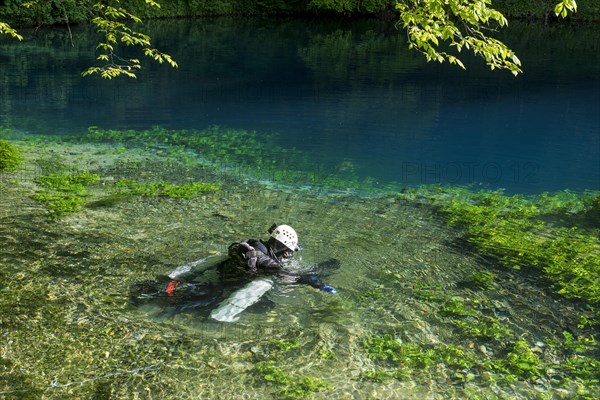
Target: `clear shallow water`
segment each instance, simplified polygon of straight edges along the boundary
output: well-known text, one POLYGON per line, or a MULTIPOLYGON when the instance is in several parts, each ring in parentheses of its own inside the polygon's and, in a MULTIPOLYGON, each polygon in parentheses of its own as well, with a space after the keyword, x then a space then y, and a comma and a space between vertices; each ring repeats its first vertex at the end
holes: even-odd
POLYGON ((5 82, 0 92, 0 123, 31 132, 80 134, 90 126, 120 129, 145 129, 154 126, 176 129, 203 129, 211 125, 277 135, 282 147, 296 147, 309 156, 314 165, 335 166, 363 178, 370 177, 382 185, 392 182, 409 185, 438 183, 481 185, 494 188, 505 188, 510 192, 537 193, 542 191, 599 189, 600 185, 600 32, 592 26, 549 27, 515 23, 502 35, 523 60, 525 73, 517 79, 506 73, 488 71, 479 60, 467 59, 467 72, 445 65, 428 64, 406 49, 402 34, 388 24, 377 22, 247 21, 213 20, 152 22, 147 25, 157 47, 172 54, 181 66, 178 70, 149 64, 137 80, 108 82, 97 79, 81 79, 79 73, 94 61, 89 51, 95 37, 86 27, 76 27, 73 47, 62 29, 25 32, 30 39, 18 44, 4 44, 0 50, 1 73, 5 82))
POLYGON ((548 367, 567 362, 562 352, 550 345, 560 340, 563 330, 576 330, 581 309, 569 301, 553 297, 533 279, 480 258, 432 209, 394 196, 366 197, 309 190, 274 190, 240 176, 231 176, 169 155, 161 148, 123 150, 120 145, 42 143, 19 143, 26 151, 25 167, 0 179, 3 200, 0 204, 1 276, 0 305, 3 365, 0 371, 0 396, 18 394, 59 398, 102 392, 117 398, 130 398, 133 394, 185 398, 237 398, 241 392, 248 398, 283 398, 283 391, 301 388, 303 379, 323 379, 327 386, 306 391, 309 398, 479 398, 483 396, 530 398, 540 391, 566 397, 577 389, 551 377, 558 374, 511 381, 500 371, 489 372, 485 363, 502 363, 513 342, 523 337, 548 367), (323 278, 339 290, 334 296, 310 288, 277 284, 261 303, 243 313, 237 323, 219 323, 191 310, 165 316, 165 304, 134 307, 129 302, 129 286, 168 273, 176 267, 211 254, 224 253, 228 244, 245 237, 265 237, 265 227, 272 221, 293 221, 304 247, 299 264, 306 266, 334 257, 340 261, 340 269, 323 278), (54 165, 98 173, 103 180, 90 188, 87 208, 57 221, 47 221, 43 206, 30 197, 41 190, 33 181, 54 165), (182 180, 222 181, 221 191, 184 200, 153 197, 135 197, 103 207, 93 204, 110 194, 116 180, 125 178, 166 182, 182 180), (393 337, 392 344, 416 345, 424 355, 451 349, 461 352, 434 362, 404 366, 404 375, 394 376, 395 367, 370 354, 366 341, 386 335, 393 337), (464 333, 458 322, 476 326, 481 319, 502 332, 497 339, 464 333), (493 283, 485 290, 464 284, 477 272, 494 271, 493 283), (445 309, 456 302, 464 305, 467 315, 450 315, 445 309), (454 366, 462 358, 480 361, 472 368, 454 366))
MULTIPOLYGON (((0 397, 15 394, 53 398, 109 394, 116 398, 140 396, 191 398, 283 398, 281 391, 295 387, 303 377, 325 379, 330 387, 308 392, 313 398, 503 398, 568 397, 577 391, 577 384, 560 381, 571 354, 562 349, 563 331, 590 334, 576 326, 589 309, 548 293, 537 279, 481 258, 432 208, 394 196, 358 196, 309 188, 259 184, 243 175, 214 171, 196 162, 203 157, 173 155, 163 146, 124 149, 121 145, 18 143, 27 151, 25 167, 0 179, 0 282, 1 332, 0 397), (186 312, 162 318, 164 309, 129 305, 128 290, 133 283, 163 275, 178 266, 210 254, 223 253, 229 243, 247 237, 264 237, 266 227, 276 220, 292 223, 299 231, 304 249, 301 262, 308 265, 335 257, 342 267, 324 279, 339 289, 335 297, 306 287, 277 285, 260 307, 247 310, 236 324, 219 324, 198 313, 186 312), (42 189, 33 181, 54 165, 98 173, 103 180, 90 189, 89 206, 58 221, 47 221, 43 206, 30 197, 42 189), (124 178, 173 183, 222 180, 222 191, 185 200, 137 197, 107 206, 91 206, 114 190, 114 182, 124 178), (394 344, 416 345, 426 354, 454 347, 462 356, 408 367, 407 376, 377 376, 397 373, 396 366, 375 357, 364 341, 390 334, 394 344), (541 377, 528 378, 525 372, 512 382, 505 372, 489 367, 494 362, 504 367, 515 340, 524 339, 547 369, 541 377), (487 290, 466 285, 474 272, 493 271, 496 276, 487 290), (480 321, 499 331, 499 338, 483 337, 464 328, 474 328, 480 321), (457 358, 478 360, 473 368, 455 365, 457 358), (450 315, 446 308, 458 302, 467 309, 450 315), (262 373, 256 367, 263 362, 279 369, 262 373), (285 372, 287 384, 269 380, 285 372)), ((594 189, 598 149, 596 102, 597 67, 567 55, 578 51, 593 59, 594 42, 568 40, 551 55, 540 39, 569 40, 572 30, 531 31, 526 26, 514 35, 530 38, 534 76, 515 79, 474 69, 473 75, 425 64, 416 56, 400 51, 401 39, 375 24, 345 25, 291 23, 281 25, 201 21, 205 25, 171 21, 152 25, 159 47, 175 46, 180 71, 153 66, 134 83, 78 79, 88 44, 54 53, 37 45, 2 47, 3 61, 20 67, 0 70, 11 83, 2 87, 2 124, 33 132, 78 134, 90 125, 124 129, 161 125, 168 128, 201 129, 213 124, 275 134, 278 147, 296 147, 314 158, 315 167, 337 165, 340 171, 405 183, 479 183, 523 192, 558 189, 594 189), (560 56, 564 64, 548 63, 560 56), (252 28, 257 37, 242 34, 252 28)), ((581 354, 597 358, 597 346, 581 354)), ((597 387, 588 385, 588 395, 597 394, 597 387)), ((49 39, 64 43, 64 34, 49 39)))

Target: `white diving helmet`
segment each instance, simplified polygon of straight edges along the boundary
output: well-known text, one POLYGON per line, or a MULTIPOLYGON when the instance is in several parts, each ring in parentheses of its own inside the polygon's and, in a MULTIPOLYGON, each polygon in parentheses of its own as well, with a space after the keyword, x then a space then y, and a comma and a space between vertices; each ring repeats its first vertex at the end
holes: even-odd
POLYGON ((291 226, 287 225, 274 225, 269 229, 270 237, 276 240, 282 244, 289 250, 293 252, 301 250, 301 248, 298 244, 298 236, 295 230, 291 226))

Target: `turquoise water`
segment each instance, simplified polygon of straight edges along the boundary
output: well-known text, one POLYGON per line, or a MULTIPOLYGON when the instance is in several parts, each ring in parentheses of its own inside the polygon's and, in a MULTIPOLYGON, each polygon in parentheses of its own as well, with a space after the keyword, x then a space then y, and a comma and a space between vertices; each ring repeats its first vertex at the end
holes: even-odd
MULTIPOLYGON (((578 191, 599 189, 598 31, 588 27, 540 27, 516 24, 506 36, 521 54, 527 72, 519 78, 486 71, 469 59, 469 73, 429 64, 405 50, 402 37, 388 25, 366 21, 328 23, 203 20, 148 23, 157 46, 170 51, 181 65, 178 71, 150 64, 137 81, 110 82, 79 78, 79 72, 91 62, 89 30, 77 26, 73 47, 62 30, 36 30, 24 44, 1 46, 0 131, 22 149, 25 163, 17 170, 0 174, 0 398, 125 398, 298 399, 598 398, 599 351, 594 337, 599 319, 595 304, 558 295, 558 281, 536 263, 535 254, 556 248, 556 259, 576 265, 599 254, 597 192, 580 197, 578 191), (291 223, 297 230, 303 247, 294 268, 309 270, 313 265, 335 257, 341 268, 323 273, 323 280, 339 290, 335 295, 277 281, 260 303, 243 312, 236 323, 220 323, 193 309, 169 314, 169 303, 131 305, 128 288, 141 281, 156 279, 181 265, 211 255, 224 254, 230 243, 247 237, 264 238, 271 222, 291 223), (82 207, 58 218, 41 198, 60 199, 69 190, 44 186, 42 178, 54 174, 76 176, 85 170, 99 179, 75 190, 82 207), (159 185, 182 185, 194 182, 216 183, 220 189, 177 198, 152 193, 123 195, 122 180, 159 185), (466 233, 470 226, 450 225, 447 205, 457 203, 498 211, 481 235, 466 233), (462 184, 528 194, 570 188, 554 197, 483 197, 463 190, 462 184), (531 248, 479 248, 473 238, 517 245, 527 243, 531 248), (116 131, 113 137, 102 129, 149 129, 146 139, 116 131), (413 191, 401 189, 434 183, 451 184, 442 189, 425 185, 413 191), (93 135, 83 137, 89 126, 98 126, 93 135), (515 256, 501 262, 502 251, 515 256)), ((573 270, 593 282, 599 263, 573 270)))
POLYGON ((97 79, 81 79, 79 73, 94 61, 90 49, 97 37, 86 27, 76 27, 72 46, 64 29, 27 31, 25 43, 5 43, 0 50, 4 83, 0 97, 0 123, 31 132, 81 134, 91 125, 107 129, 147 129, 156 125, 169 129, 202 129, 215 125, 225 128, 252 130, 265 135, 276 134, 280 147, 300 149, 316 169, 333 167, 363 178, 369 177, 382 186, 394 182, 404 185, 437 184, 479 185, 521 193, 535 193, 567 189, 579 190, 600 188, 600 66, 599 31, 592 26, 548 26, 514 23, 502 36, 521 56, 525 73, 517 78, 502 72, 488 70, 480 61, 466 57, 467 72, 445 65, 426 64, 419 55, 407 50, 403 35, 388 23, 365 21, 320 22, 296 20, 276 23, 258 20, 209 20, 151 22, 146 25, 157 47, 172 54, 181 67, 177 70, 150 64, 137 80, 108 82, 97 79))

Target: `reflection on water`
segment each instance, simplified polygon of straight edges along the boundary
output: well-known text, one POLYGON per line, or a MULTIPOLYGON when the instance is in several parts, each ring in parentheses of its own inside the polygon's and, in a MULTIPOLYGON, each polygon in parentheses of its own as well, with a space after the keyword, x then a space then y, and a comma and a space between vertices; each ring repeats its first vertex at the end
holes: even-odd
MULTIPOLYGON (((0 206, 2 249, 1 317, 3 366, 0 395, 44 393, 51 398, 102 392, 121 399, 149 392, 160 397, 169 394, 184 398, 231 398, 244 392, 248 398, 384 398, 509 396, 531 397, 540 392, 561 396, 577 390, 567 366, 579 361, 581 369, 594 365, 588 348, 572 359, 557 343, 562 343, 564 331, 589 335, 580 320, 586 308, 550 295, 535 278, 509 270, 479 256, 463 242, 459 231, 447 227, 440 215, 431 208, 393 196, 363 196, 309 189, 268 188, 243 176, 230 176, 186 159, 175 158, 160 148, 123 150, 113 145, 41 145, 29 144, 25 169, 4 176, 0 183, 5 199, 0 206), (299 263, 302 268, 335 257, 342 266, 325 279, 339 291, 335 296, 308 287, 276 284, 264 301, 242 313, 237 324, 220 323, 190 309, 168 315, 159 307, 133 307, 128 300, 130 285, 166 274, 178 266, 208 255, 223 254, 230 243, 246 237, 266 237, 265 227, 272 222, 293 223, 304 246, 299 263), (32 181, 52 164, 86 169, 101 176, 100 184, 90 187, 89 207, 57 221, 46 221, 42 206, 30 198, 39 189, 32 181), (118 178, 143 179, 152 182, 197 180, 222 182, 222 189, 185 199, 136 197, 101 205, 96 201, 110 195, 118 178), (528 351, 519 350, 523 339, 528 351)), ((598 376, 592 369, 588 379, 598 376)))
POLYGON ((426 64, 420 55, 408 51, 402 35, 389 24, 371 21, 321 22, 294 20, 282 23, 220 19, 216 20, 150 22, 147 27, 159 48, 167 50, 180 64, 178 71, 150 64, 136 81, 107 82, 97 79, 81 79, 80 72, 92 63, 95 33, 78 26, 73 47, 65 30, 42 30, 27 33, 28 42, 3 44, 0 54, 2 85, 0 92, 0 123, 32 132, 81 134, 90 126, 123 129, 145 129, 154 126, 179 129, 202 129, 213 125, 279 135, 280 146, 302 150, 316 166, 348 168, 362 178, 370 177, 383 186, 393 181, 402 184, 472 184, 524 193, 566 189, 580 190, 600 187, 599 149, 600 109, 598 30, 593 26, 541 26, 515 23, 502 35, 523 60, 525 73, 519 77, 485 69, 478 60, 466 59, 468 73, 445 65, 426 64))

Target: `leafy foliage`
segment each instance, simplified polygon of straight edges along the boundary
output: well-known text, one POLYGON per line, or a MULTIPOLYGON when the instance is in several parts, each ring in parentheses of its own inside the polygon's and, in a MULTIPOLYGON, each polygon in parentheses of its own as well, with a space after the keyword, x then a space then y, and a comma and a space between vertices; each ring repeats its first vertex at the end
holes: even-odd
POLYGON ((0 22, 0 34, 6 34, 11 36, 19 40, 22 40, 23 38, 20 34, 16 33, 18 32, 8 24, 3 22, 0 22))
POLYGON ((409 47, 422 52, 428 61, 448 62, 466 68, 461 60, 454 55, 440 49, 440 42, 446 42, 459 53, 464 49, 473 51, 475 55, 483 57, 491 69, 507 69, 515 75, 522 72, 520 68, 521 63, 516 54, 503 43, 488 36, 484 31, 506 26, 508 22, 500 12, 490 7, 492 1, 488 0, 474 2, 458 0, 443 1, 433 0, 420 2, 402 1, 397 6, 403 27, 407 29, 409 47))
MULTIPOLYGON (((254 12, 269 10, 291 12, 301 12, 306 9, 333 11, 340 14, 373 13, 395 6, 400 15, 400 24, 406 30, 410 48, 422 52, 428 61, 447 62, 466 68, 458 55, 463 48, 484 59, 491 69, 507 69, 515 75, 521 72, 521 63, 517 55, 502 42, 487 34, 507 25, 507 21, 502 13, 491 7, 491 0, 402 0, 396 3, 388 0, 369 0, 365 1, 343 0, 310 0, 305 3, 301 2, 286 3, 281 1, 259 2, 254 12)), ((147 9, 160 9, 162 4, 153 0, 144 0, 142 8, 134 1, 112 0, 107 2, 87 0, 67 0, 56 2, 43 2, 33 0, 22 4, 45 21, 46 14, 58 16, 49 19, 50 23, 66 23, 90 19, 104 38, 97 47, 102 53, 96 58, 102 65, 90 67, 83 72, 84 76, 96 74, 108 80, 122 76, 134 78, 141 67, 140 60, 136 58, 123 59, 118 54, 117 49, 119 45, 139 47, 144 55, 160 63, 165 63, 174 68, 178 67, 177 63, 170 55, 153 48, 149 36, 130 27, 125 22, 141 23, 140 14, 155 16, 182 16, 197 15, 190 10, 200 7, 195 3, 189 4, 178 2, 169 6, 181 9, 172 15, 168 13, 155 15, 147 9)), ((555 15, 564 18, 578 10, 576 0, 562 0, 554 6, 555 15)), ((233 4, 219 6, 201 3, 208 15, 240 12, 233 4)), ((7 34, 21 41, 21 37, 8 23, 0 22, 0 34, 7 34)), ((20 14, 19 7, 11 3, 11 15, 20 14)))
POLYGON ((560 2, 556 4, 554 9, 554 13, 558 16, 565 18, 567 17, 569 13, 575 13, 577 10, 577 5, 575 0, 561 0, 560 2))
MULTIPOLYGON (((465 65, 457 55, 464 49, 471 51, 477 56, 483 58, 490 69, 505 69, 516 75, 522 72, 521 63, 515 52, 502 42, 490 36, 489 33, 505 26, 509 23, 502 13, 491 7, 492 0, 477 1, 473 0, 400 0, 394 3, 400 17, 399 23, 406 31, 410 48, 421 52, 428 61, 447 62, 457 65, 464 69, 465 65)), ((385 8, 390 2, 373 0, 365 3, 351 0, 313 0, 308 4, 313 7, 344 13, 365 11, 370 12, 385 8)), ((563 18, 577 11, 576 0, 561 0, 555 7, 555 13, 563 18)))
POLYGON ((337 12, 342 14, 349 13, 372 13, 384 9, 388 6, 390 6, 395 2, 391 2, 388 0, 368 0, 364 1, 348 0, 310 0, 307 7, 311 8, 337 12))
MULTIPOLYGON (((119 45, 139 47, 144 55, 160 63, 166 63, 174 68, 178 66, 176 62, 169 54, 163 53, 152 47, 151 37, 130 27, 127 23, 141 24, 142 20, 127 8, 136 2, 116 0, 91 2, 93 0, 68 0, 48 2, 33 0, 27 2, 10 5, 12 18, 23 23, 48 24, 66 24, 91 20, 103 37, 96 48, 102 52, 97 58, 101 65, 91 67, 83 72, 83 76, 96 74, 106 79, 111 79, 121 76, 136 78, 136 71, 141 70, 141 64, 138 58, 124 59, 117 54, 119 45)), ((6 23, 0 21, 0 34, 7 34, 22 41, 22 36, 18 34, 16 30, 6 23)), ((153 0, 143 0, 146 7, 160 8, 160 4, 153 0)))
POLYGON ((67 24, 84 22, 89 20, 92 0, 60 0, 56 1, 30 0, 26 1, 22 0, 4 0, 0 9, 0 18, 16 26, 23 25, 32 25, 37 26, 59 24, 67 24))
MULTIPOLYGON (((97 27, 99 32, 103 34, 105 40, 98 44, 97 48, 103 52, 96 59, 103 62, 102 66, 91 67, 83 72, 83 76, 98 74, 103 78, 110 79, 124 75, 131 78, 136 78, 135 71, 141 69, 140 61, 135 58, 125 60, 118 56, 115 51, 119 44, 127 46, 137 46, 141 48, 144 55, 151 58, 160 63, 168 63, 172 68, 177 68, 177 64, 170 55, 160 52, 152 47, 151 38, 147 35, 132 29, 122 21, 131 21, 138 24, 142 22, 140 18, 120 6, 120 0, 114 0, 117 6, 111 6, 98 2, 93 6, 99 15, 91 20, 97 27)), ((160 7, 160 4, 152 0, 144 0, 149 6, 160 7)))

